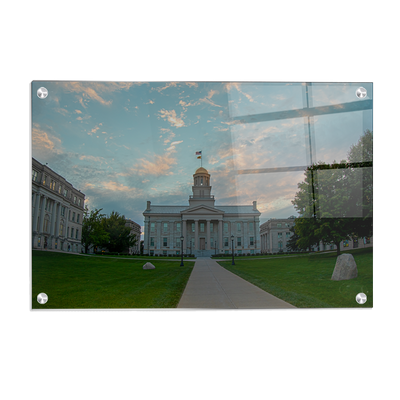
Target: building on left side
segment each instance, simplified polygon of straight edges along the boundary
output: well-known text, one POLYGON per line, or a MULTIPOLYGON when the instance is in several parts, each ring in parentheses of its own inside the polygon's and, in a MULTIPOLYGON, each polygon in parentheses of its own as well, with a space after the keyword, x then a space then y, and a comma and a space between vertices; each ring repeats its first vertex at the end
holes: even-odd
POLYGON ((81 191, 75 188, 66 179, 55 172, 45 165, 32 158, 32 249, 48 249, 73 252, 78 253, 82 252, 81 238, 85 196, 81 191))

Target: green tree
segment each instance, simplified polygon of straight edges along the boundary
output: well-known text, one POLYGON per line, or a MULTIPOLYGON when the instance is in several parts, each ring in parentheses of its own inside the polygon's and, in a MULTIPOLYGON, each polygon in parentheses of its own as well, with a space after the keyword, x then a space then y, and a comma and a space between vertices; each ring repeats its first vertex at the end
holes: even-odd
POLYGON ((296 219, 295 232, 298 236, 296 243, 301 249, 321 240, 326 244, 331 242, 337 246, 337 254, 340 255, 340 241, 349 239, 353 236, 370 236, 372 232, 372 133, 368 130, 360 139, 357 144, 351 147, 348 155, 349 161, 334 162, 330 164, 320 162, 311 166, 306 169, 304 181, 298 184, 299 189, 292 203, 301 216, 296 219))
POLYGON ((102 222, 104 215, 100 213, 102 209, 96 209, 89 212, 88 208, 86 205, 82 224, 82 229, 81 242, 85 249, 85 253, 87 253, 90 246, 97 247, 101 245, 109 240, 109 235, 104 229, 102 222))
POLYGON ((107 241, 101 244, 111 252, 122 252, 128 248, 134 246, 137 241, 136 235, 131 235, 129 227, 125 226, 126 220, 124 216, 113 210, 110 215, 102 219, 102 224, 103 228, 107 233, 109 237, 107 241))
POLYGON ((373 162, 373 133, 369 130, 361 137, 356 145, 351 146, 348 156, 349 164, 353 171, 351 178, 351 186, 352 190, 350 194, 350 202, 357 217, 353 220, 355 234, 360 237, 371 236, 373 227, 373 170, 372 166, 373 162))
POLYGON ((346 166, 346 161, 339 163, 327 164, 320 162, 307 168, 304 181, 298 185, 300 190, 296 194, 295 198, 292 202, 300 215, 300 218, 296 219, 295 231, 299 238, 296 243, 301 249, 320 242, 326 243, 334 243, 337 247, 337 254, 340 255, 340 241, 350 239, 351 229, 351 219, 348 218, 350 210, 349 181, 349 170, 346 166))

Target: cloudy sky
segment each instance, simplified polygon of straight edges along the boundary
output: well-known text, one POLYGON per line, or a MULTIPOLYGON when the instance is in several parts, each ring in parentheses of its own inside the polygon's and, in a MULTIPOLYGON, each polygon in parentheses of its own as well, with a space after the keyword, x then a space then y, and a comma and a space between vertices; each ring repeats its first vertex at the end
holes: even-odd
POLYGON ((367 89, 367 99, 372 99, 372 86, 366 83, 336 84, 317 83, 312 85, 306 97, 306 84, 298 83, 137 82, 36 82, 32 82, 32 156, 64 177, 85 195, 89 209, 100 208, 107 214, 115 210, 143 226, 143 214, 148 200, 157 205, 187 205, 195 170, 201 165, 195 154, 200 149, 203 154, 202 163, 211 175, 212 192, 216 198, 216 205, 251 205, 253 200, 257 200, 261 223, 271 218, 286 217, 296 214, 291 202, 303 177, 302 171, 268 172, 264 169, 309 165, 310 160, 330 162, 346 159, 350 146, 356 143, 366 129, 372 130, 372 110, 318 115, 309 119, 290 115, 283 119, 264 117, 268 113, 276 113, 312 107, 333 106, 339 109, 358 101, 355 92, 360 85, 367 89), (46 87, 50 93, 46 99, 39 99, 36 94, 39 87, 46 87), (311 152, 309 144, 309 132, 311 132, 311 152), (250 120, 241 117, 256 116, 250 120), (263 171, 245 171, 264 168, 263 171))

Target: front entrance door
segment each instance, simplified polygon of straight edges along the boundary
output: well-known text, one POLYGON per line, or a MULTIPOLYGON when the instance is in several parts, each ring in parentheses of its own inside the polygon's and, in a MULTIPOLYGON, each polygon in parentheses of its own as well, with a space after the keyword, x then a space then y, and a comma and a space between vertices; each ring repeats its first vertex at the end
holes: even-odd
POLYGON ((205 250, 205 238, 200 238, 200 250, 205 250))

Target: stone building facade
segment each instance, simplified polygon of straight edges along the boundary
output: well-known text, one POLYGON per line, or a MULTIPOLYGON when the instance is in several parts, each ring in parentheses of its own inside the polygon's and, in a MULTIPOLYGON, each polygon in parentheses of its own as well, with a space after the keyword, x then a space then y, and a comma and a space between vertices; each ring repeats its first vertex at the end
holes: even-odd
POLYGON ((293 234, 293 233, 288 230, 294 225, 295 217, 284 219, 271 219, 264 223, 260 227, 261 249, 261 253, 271 253, 286 252, 287 248, 286 246, 287 242, 293 234))
POLYGON ((136 237, 136 244, 127 250, 129 254, 139 254, 140 252, 141 229, 140 225, 133 221, 129 219, 126 219, 126 221, 125 226, 129 227, 131 231, 131 235, 135 235, 136 237))
MULTIPOLYGON (((295 224, 295 217, 293 216, 286 219, 271 219, 264 223, 260 227, 261 249, 261 253, 271 253, 288 252, 287 243, 293 233, 288 230, 295 224)), ((350 240, 341 241, 340 246, 341 250, 346 250, 358 248, 371 247, 373 244, 372 237, 370 238, 353 238, 350 240)), ((309 250, 314 251, 319 251, 336 250, 336 245, 332 244, 325 244, 321 241, 318 246, 314 246, 309 250)))
POLYGON ((75 252, 80 253, 82 249, 81 240, 82 224, 84 208, 85 195, 62 177, 45 165, 32 158, 32 249, 49 249, 75 252))
POLYGON ((197 256, 210 256, 214 254, 228 254, 232 252, 232 240, 235 254, 259 254, 261 250, 259 227, 259 218, 261 214, 257 209, 257 204, 254 200, 252 205, 232 206, 215 205, 215 199, 211 192, 211 186, 210 175, 205 168, 198 168, 193 176, 194 182, 192 189, 193 194, 189 196, 189 205, 173 206, 152 205, 150 201, 147 201, 147 209, 143 212, 144 218, 144 254, 159 255, 179 255, 183 246, 183 254, 193 254, 197 256))

